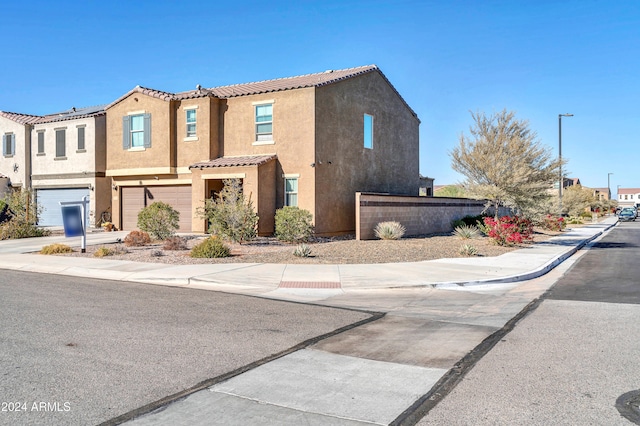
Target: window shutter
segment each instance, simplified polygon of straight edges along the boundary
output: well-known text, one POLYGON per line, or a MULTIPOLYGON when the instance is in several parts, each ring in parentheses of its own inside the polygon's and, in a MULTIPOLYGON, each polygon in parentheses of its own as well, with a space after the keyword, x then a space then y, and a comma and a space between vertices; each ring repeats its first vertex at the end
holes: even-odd
POLYGON ((6 148, 6 139, 7 135, 3 135, 2 138, 2 142, 3 156, 5 156, 7 155, 6 148))
POLYGON ((151 114, 147 113, 148 114, 144 114, 144 147, 146 148, 150 148, 151 146, 151 114))
POLYGON ((16 151, 15 146, 15 135, 10 135, 11 141, 11 155, 15 155, 16 151))
POLYGON ((130 147, 130 117, 128 116, 123 116, 123 149, 127 151, 130 147))

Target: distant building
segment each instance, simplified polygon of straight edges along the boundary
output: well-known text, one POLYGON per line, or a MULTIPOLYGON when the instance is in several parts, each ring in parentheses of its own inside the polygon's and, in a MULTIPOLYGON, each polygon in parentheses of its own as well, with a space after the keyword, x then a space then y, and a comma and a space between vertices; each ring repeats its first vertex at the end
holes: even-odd
POLYGON ((632 207, 640 205, 640 188, 618 188, 617 200, 620 207, 632 207))

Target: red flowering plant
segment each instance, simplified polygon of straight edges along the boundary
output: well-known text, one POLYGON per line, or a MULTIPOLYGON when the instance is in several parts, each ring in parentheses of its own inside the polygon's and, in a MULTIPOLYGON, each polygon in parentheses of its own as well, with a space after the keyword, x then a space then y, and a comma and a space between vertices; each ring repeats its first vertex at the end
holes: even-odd
POLYGON ((532 241, 533 227, 531 220, 517 216, 505 216, 501 217, 497 220, 492 217, 485 217, 484 222, 488 237, 492 239, 497 245, 514 245, 532 241))
POLYGON ((547 214, 541 224, 545 229, 553 231, 561 231, 565 228, 566 224, 564 218, 560 216, 555 216, 547 214))

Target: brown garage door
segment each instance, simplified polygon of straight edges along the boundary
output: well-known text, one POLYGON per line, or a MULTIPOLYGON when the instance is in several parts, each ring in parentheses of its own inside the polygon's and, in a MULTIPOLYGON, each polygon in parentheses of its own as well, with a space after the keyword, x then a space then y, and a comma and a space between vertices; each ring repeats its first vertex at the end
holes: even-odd
POLYGON ((124 187, 122 189, 122 225, 124 230, 132 230, 137 228, 137 216, 140 210, 156 201, 161 201, 170 205, 180 213, 179 232, 191 232, 192 216, 191 209, 192 205, 191 200, 191 185, 175 185, 173 186, 124 187))

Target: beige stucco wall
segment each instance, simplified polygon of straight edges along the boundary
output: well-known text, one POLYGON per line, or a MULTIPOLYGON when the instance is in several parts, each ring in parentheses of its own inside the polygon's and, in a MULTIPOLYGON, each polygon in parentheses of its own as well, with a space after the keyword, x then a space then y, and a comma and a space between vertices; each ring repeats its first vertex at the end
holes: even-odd
POLYGON ((379 73, 375 72, 318 88, 316 94, 316 145, 317 149, 316 168, 316 232, 320 234, 329 233, 352 232, 356 229, 354 198, 356 192, 374 192, 417 196, 419 179, 419 120, 412 113, 393 89, 379 73), (364 148, 364 114, 373 115, 373 149, 364 148))
POLYGON ((357 193, 355 197, 356 211, 356 239, 362 240, 375 239, 374 229, 378 223, 388 221, 396 221, 402 224, 406 229, 405 236, 409 236, 448 232, 452 231, 451 222, 468 215, 474 216, 481 214, 484 209, 485 201, 478 200, 438 197, 433 198, 425 197, 413 197, 393 196, 378 194, 367 194, 357 193))
POLYGON ((31 166, 30 157, 30 126, 18 123, 0 116, 0 143, 1 141, 1 135, 8 133, 15 135, 15 155, 8 157, 3 156, 0 150, 0 172, 9 178, 12 186, 26 188, 30 187, 31 166), (14 165, 17 165, 17 171, 14 171, 14 165))
POLYGON ((150 175, 170 173, 170 169, 176 167, 176 150, 174 140, 175 116, 172 112, 172 107, 170 102, 148 96, 141 93, 134 92, 118 103, 108 108, 107 113, 107 175, 112 176, 149 174, 150 175), (123 149, 123 116, 138 114, 151 113, 151 148, 123 149))
MULTIPOLYGON (((223 156, 227 157, 231 156, 277 154, 277 162, 274 166, 275 181, 261 179, 261 190, 266 190, 261 196, 260 203, 267 203, 266 194, 273 199, 269 201, 278 209, 284 205, 284 175, 298 176, 298 207, 310 211, 313 215, 315 211, 315 168, 310 165, 315 162, 315 88, 293 90, 227 99, 226 108, 221 108, 221 118, 224 124, 222 131, 223 156), (255 103, 273 103, 273 142, 256 144, 255 131, 255 103)), ((273 218, 262 213, 261 218, 263 229, 273 228, 273 218)))
POLYGON ((206 97, 204 98, 187 99, 177 103, 175 107, 176 125, 177 167, 187 167, 195 163, 209 160, 217 157, 218 151, 218 129, 219 123, 218 119, 219 99, 206 97), (196 137, 186 137, 186 109, 196 109, 196 137))

